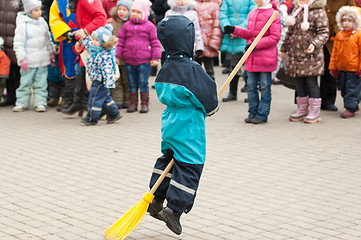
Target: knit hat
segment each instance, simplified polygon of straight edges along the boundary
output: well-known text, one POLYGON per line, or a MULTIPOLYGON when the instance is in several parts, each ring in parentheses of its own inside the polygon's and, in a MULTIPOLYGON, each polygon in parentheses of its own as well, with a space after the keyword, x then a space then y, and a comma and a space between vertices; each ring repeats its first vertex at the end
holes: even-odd
POLYGON ((291 26, 295 25, 296 19, 295 19, 298 14, 299 14, 302 9, 304 9, 303 21, 301 25, 301 29, 304 31, 306 31, 308 30, 310 25, 308 21, 308 14, 309 6, 316 0, 309 0, 309 3, 307 4, 300 4, 298 0, 299 6, 299 7, 292 15, 287 18, 287 22, 288 26, 291 26))
POLYGON ((30 13, 35 9, 39 7, 41 7, 42 4, 41 1, 37 0, 23 0, 23 4, 25 13, 30 13))
POLYGON ((112 36, 112 34, 113 26, 111 24, 108 24, 104 27, 100 27, 96 30, 92 32, 91 36, 99 40, 99 46, 102 46, 102 44, 107 42, 108 41, 109 41, 112 36))
POLYGON ((153 4, 148 0, 135 0, 132 5, 131 9, 137 10, 141 12, 142 12, 143 18, 144 19, 148 19, 148 18, 150 14, 150 6, 153 4))
POLYGON ((118 7, 121 5, 125 6, 129 11, 131 7, 131 3, 130 0, 121 0, 117 1, 116 7, 117 6, 118 7))

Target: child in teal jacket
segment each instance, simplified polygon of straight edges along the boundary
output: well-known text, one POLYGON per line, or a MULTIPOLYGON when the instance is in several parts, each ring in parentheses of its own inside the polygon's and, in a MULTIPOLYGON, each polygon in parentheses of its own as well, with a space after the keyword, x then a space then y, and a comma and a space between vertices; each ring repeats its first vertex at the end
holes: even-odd
POLYGON ((179 235, 182 231, 180 223, 180 217, 183 212, 188 213, 192 207, 205 161, 206 151, 205 118, 215 113, 218 109, 218 101, 215 83, 197 62, 192 60, 195 37, 194 25, 188 18, 181 15, 175 15, 164 18, 158 25, 157 34, 166 52, 166 60, 156 78, 155 85, 158 99, 168 107, 162 112, 162 135, 161 150, 164 155, 157 159, 149 186, 152 187, 169 162, 174 158, 174 165, 170 172, 154 194, 155 198, 148 210, 151 215, 165 222, 170 230, 179 235), (167 206, 163 208, 163 203, 166 198, 167 206))

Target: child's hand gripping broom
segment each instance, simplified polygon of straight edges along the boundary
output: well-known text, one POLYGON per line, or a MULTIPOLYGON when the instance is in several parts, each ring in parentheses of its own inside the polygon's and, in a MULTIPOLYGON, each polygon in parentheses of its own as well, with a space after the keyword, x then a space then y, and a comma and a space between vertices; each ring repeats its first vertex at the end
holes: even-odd
MULTIPOLYGON (((154 193, 157 189, 174 164, 174 160, 172 159, 149 192, 145 193, 140 201, 124 214, 120 219, 104 232, 105 237, 109 240, 120 240, 125 238, 131 231, 135 229, 142 220, 148 208, 154 197, 154 193)), ((279 13, 275 11, 255 39, 249 48, 245 53, 233 70, 225 82, 222 86, 218 93, 218 97, 219 99, 225 89, 248 57, 264 34, 268 29, 275 19, 279 13)))

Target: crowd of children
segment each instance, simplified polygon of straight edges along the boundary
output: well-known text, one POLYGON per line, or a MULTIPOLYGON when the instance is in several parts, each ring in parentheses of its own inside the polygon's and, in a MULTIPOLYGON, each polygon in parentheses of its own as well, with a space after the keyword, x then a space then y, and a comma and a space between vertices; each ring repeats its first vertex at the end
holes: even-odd
MULTIPOLYGON (((319 0, 243 0, 239 2, 225 0, 221 1, 205 0, 169 0, 157 1, 154 13, 150 0, 94 0, 94 4, 104 8, 96 10, 105 15, 112 27, 112 36, 117 38, 118 43, 110 49, 92 45, 95 41, 108 42, 97 38, 89 40, 83 30, 92 25, 90 34, 106 24, 101 21, 88 23, 76 15, 77 4, 92 4, 93 2, 66 0, 57 1, 57 9, 67 26, 54 24, 54 17, 50 19, 50 31, 49 26, 41 15, 41 0, 23 0, 23 11, 18 12, 13 49, 16 54, 21 76, 20 84, 16 91, 16 102, 13 111, 20 112, 28 109, 32 93, 34 109, 39 112, 45 112, 47 106, 65 105, 59 110, 68 115, 85 108, 83 103, 75 104, 77 95, 85 95, 85 67, 90 68, 89 63, 81 61, 78 56, 76 65, 65 56, 70 50, 73 57, 84 51, 76 52, 74 46, 78 40, 95 59, 103 50, 110 56, 115 51, 115 61, 111 58, 109 69, 115 70, 107 75, 114 77, 116 72, 120 73, 111 85, 105 81, 112 81, 101 75, 90 77, 92 83, 102 83, 108 100, 97 102, 89 84, 90 95, 86 102, 88 113, 81 123, 96 123, 105 113, 110 124, 119 111, 109 112, 110 102, 114 102, 117 109, 126 108, 128 113, 138 111, 138 103, 140 94, 140 113, 147 113, 149 109, 149 85, 148 80, 152 67, 158 66, 161 58, 163 64, 167 55, 157 36, 155 19, 159 22, 161 18, 176 15, 183 15, 193 22, 195 29, 195 43, 193 59, 203 65, 208 75, 214 80, 214 58, 218 58, 219 51, 226 52, 233 68, 251 44, 262 27, 275 10, 281 12, 246 61, 243 75, 246 82, 248 109, 248 115, 245 119, 246 123, 258 124, 267 122, 271 107, 271 83, 278 81, 274 75, 280 67, 280 60, 284 61, 284 72, 295 79, 297 112, 289 116, 290 121, 302 121, 309 123, 321 121, 320 108, 338 110, 330 104, 322 102, 323 89, 319 85, 320 77, 329 74, 338 81, 344 103, 345 111, 340 114, 342 118, 352 118, 359 109, 361 87, 360 82, 361 72, 359 34, 361 14, 359 7, 360 1, 338 2, 338 10, 335 22, 340 30, 332 40, 334 44, 329 56, 330 64, 325 58, 325 45, 330 41, 329 20, 325 8, 331 7, 333 1, 319 0), (67 100, 69 95, 74 95, 69 102, 58 102, 62 98, 67 100), (59 35, 58 27, 63 27, 66 32, 59 35), (342 5, 357 5, 351 7, 342 5)), ((0 50, 1 58, 0 90, 2 95, 6 80, 9 76, 9 68, 6 52, 0 50)), ((242 76, 240 71, 231 82, 229 94, 223 102, 237 100, 238 79, 242 76)), ((102 67, 100 63, 96 71, 101 72, 102 67)), ((88 15, 92 16, 94 10, 89 10, 88 15)), ((51 7, 50 14, 55 11, 51 7)))
MULTIPOLYGON (((47 106, 57 105, 62 93, 54 90, 48 103, 48 77, 50 92, 57 80, 52 74, 63 76, 66 87, 76 92, 68 108, 61 109, 62 113, 71 114, 84 109, 83 97, 85 90, 85 68, 90 82, 86 116, 80 120, 83 125, 96 125, 103 115, 107 115, 107 123, 112 124, 122 118, 119 109, 126 108, 128 113, 137 112, 140 94, 140 113, 147 113, 149 109, 149 85, 148 80, 152 67, 157 67, 163 54, 162 67, 156 78, 155 87, 159 101, 168 107, 162 112, 162 135, 161 150, 164 155, 157 159, 150 182, 151 188, 160 174, 173 158, 174 164, 170 174, 155 193, 155 198, 148 210, 150 215, 165 222, 169 229, 181 235, 180 215, 192 209, 206 157, 205 118, 214 114, 219 109, 214 72, 214 58, 218 56, 219 50, 227 52, 233 68, 253 42, 270 17, 280 9, 282 14, 275 19, 246 60, 245 70, 248 105, 248 116, 244 122, 255 124, 267 123, 271 107, 271 95, 272 73, 280 68, 279 57, 285 62, 284 71, 295 80, 297 112, 289 116, 289 121, 310 123, 321 122, 322 94, 317 80, 328 71, 339 82, 345 110, 341 114, 342 119, 354 117, 359 108, 361 89, 361 10, 356 6, 340 6, 335 17, 339 30, 334 38, 329 65, 325 58, 324 46, 330 39, 329 20, 325 8, 327 0, 300 0, 279 2, 272 0, 213 1, 209 0, 168 0, 169 9, 163 13, 165 17, 156 25, 150 19, 152 3, 148 0, 124 0, 112 1, 104 0, 102 9, 100 0, 85 1, 81 0, 59 0, 52 6, 50 19, 52 36, 47 23, 42 16, 41 0, 23 0, 24 11, 18 11, 13 46, 21 74, 20 85, 16 91, 16 101, 13 112, 21 112, 29 108, 32 93, 34 108, 37 112, 45 112, 47 106), (71 51, 71 62, 66 56, 65 51, 71 51), (201 67, 203 62, 205 70, 201 67)), ((2 95, 10 70, 10 60, 3 49, 4 40, 0 37, 0 90, 2 95)), ((224 102, 236 100, 239 73, 231 83, 229 95, 223 99, 224 102)))

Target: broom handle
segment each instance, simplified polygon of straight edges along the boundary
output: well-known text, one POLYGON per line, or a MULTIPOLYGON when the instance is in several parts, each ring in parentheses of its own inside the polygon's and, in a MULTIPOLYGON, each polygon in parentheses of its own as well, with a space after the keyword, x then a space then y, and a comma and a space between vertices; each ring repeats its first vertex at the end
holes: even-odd
POLYGON ((169 172, 171 168, 172 168, 174 164, 174 160, 172 159, 164 170, 163 172, 158 179, 151 189, 150 188, 149 194, 150 192, 153 196, 155 192, 166 176, 169 172))
POLYGON ((222 95, 225 89, 229 84, 233 78, 239 70, 245 61, 251 53, 257 44, 263 36, 275 19, 278 15, 279 14, 278 11, 275 11, 267 22, 262 29, 250 46, 243 56, 239 61, 228 77, 227 79, 220 89, 218 93, 218 99, 222 95))

